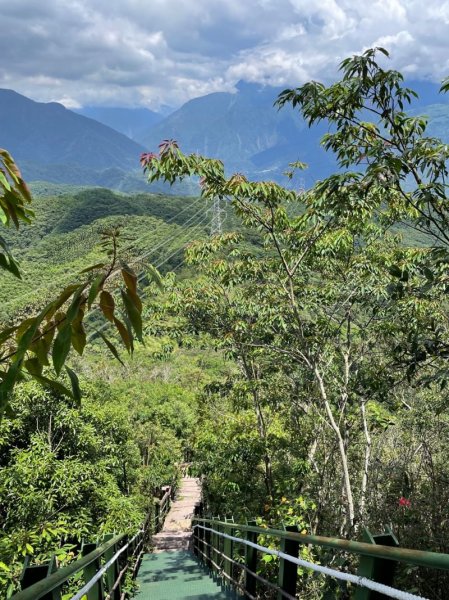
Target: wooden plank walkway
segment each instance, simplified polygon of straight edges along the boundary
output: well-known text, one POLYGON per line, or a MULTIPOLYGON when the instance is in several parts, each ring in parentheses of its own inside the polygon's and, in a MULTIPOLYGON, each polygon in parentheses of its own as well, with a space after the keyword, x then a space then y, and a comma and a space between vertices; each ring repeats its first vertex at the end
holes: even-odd
POLYGON ((203 566, 189 550, 192 534, 192 521, 195 505, 201 501, 201 488, 200 481, 195 478, 186 477, 181 480, 181 484, 176 499, 173 503, 167 516, 162 531, 153 536, 154 552, 144 555, 137 579, 139 586, 139 591, 135 597, 136 600, 221 600, 234 599, 237 597, 230 590, 222 588, 210 575, 208 570, 203 566))

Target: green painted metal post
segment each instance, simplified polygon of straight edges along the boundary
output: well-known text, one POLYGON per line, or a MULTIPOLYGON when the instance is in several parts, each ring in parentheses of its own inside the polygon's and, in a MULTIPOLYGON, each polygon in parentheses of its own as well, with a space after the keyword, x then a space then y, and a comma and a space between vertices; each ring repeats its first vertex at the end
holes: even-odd
MULTIPOLYGON (((358 569, 357 574, 371 579, 379 583, 392 586, 397 562, 393 560, 388 560, 381 558, 377 558, 366 556, 361 556, 358 569)), ((386 532, 382 534, 373 535, 365 528, 363 535, 363 541, 368 543, 394 547, 399 547, 399 542, 389 527, 386 532)), ((366 588, 358 587, 355 592, 354 596, 354 600, 388 600, 387 596, 370 590, 366 588)))
POLYGON ((209 527, 213 529, 213 532, 211 534, 211 541, 212 549, 211 556, 212 570, 218 573, 218 569, 214 564, 218 565, 217 557, 218 559, 217 549, 218 537, 215 531, 218 527, 215 523, 211 523, 209 527))
MULTIPOLYGON (((210 569, 212 568, 211 561, 211 555, 212 557, 211 549, 212 537, 211 532, 207 530, 202 530, 204 531, 205 551, 206 557, 205 562, 207 567, 210 569)), ((210 524, 206 526, 210 527, 210 524)))
MULTIPOLYGON (((257 571, 257 550, 249 546, 245 545, 245 567, 254 573, 257 571)), ((257 580, 252 574, 245 570, 245 591, 255 597, 257 580)), ((257 543, 258 533, 248 531, 246 534, 246 540, 253 543, 257 543)), ((256 521, 248 521, 247 524, 251 526, 255 526, 257 525, 256 521)))
MULTIPOLYGON (((215 553, 214 560, 217 565, 220 565, 221 558, 220 554, 221 548, 221 542, 222 538, 218 534, 214 534, 215 539, 214 540, 213 544, 215 551, 215 553)), ((220 527, 217 523, 214 527, 214 529, 218 532, 220 532, 220 527)), ((218 515, 215 519, 219 522, 220 518, 218 515)), ((216 569, 217 574, 219 574, 219 569, 217 566, 216 569)))
POLYGON ((193 547, 193 551, 194 555, 198 557, 200 556, 199 551, 199 529, 196 525, 195 521, 193 521, 192 526, 192 533, 193 547))
POLYGON ((158 499, 154 499, 154 529, 155 533, 158 533, 160 529, 160 503, 158 499))
MULTIPOLYGON (((87 600, 104 600, 104 596, 103 583, 101 578, 100 580, 96 582, 88 592, 87 595, 87 600)), ((86 584, 92 579, 100 568, 101 567, 99 558, 90 564, 83 568, 83 572, 84 580, 86 584)), ((81 554, 83 557, 94 551, 98 547, 97 543, 91 543, 85 544, 83 543, 81 550, 81 554)))
MULTIPOLYGON (((233 558, 233 541, 226 538, 224 538, 223 547, 223 554, 227 557, 232 560, 233 558)), ((227 575, 226 580, 227 585, 230 585, 230 579, 232 579, 232 566, 233 566, 231 562, 225 558, 224 561, 224 573, 227 575)), ((233 536, 234 532, 233 528, 226 528, 225 532, 231 536, 233 536)), ((225 519, 225 523, 232 523, 234 519, 225 519)))
MULTIPOLYGON (((50 560, 48 566, 47 573, 47 577, 54 573, 58 570, 58 562, 55 556, 53 556, 50 560)), ((59 588, 54 590, 51 593, 51 600, 61 600, 61 591, 59 588)))
MULTIPOLYGON (((131 548, 128 545, 128 547, 119 557, 117 563, 119 571, 123 569, 127 564, 132 554, 131 548)), ((129 541, 129 535, 126 535, 123 539, 121 543, 121 545, 126 545, 129 541)))
POLYGON ((200 553, 200 559, 204 564, 205 560, 205 556, 204 555, 206 551, 205 548, 206 548, 204 543, 205 539, 205 533, 204 529, 198 528, 198 545, 200 553))
MULTIPOLYGON (((278 584, 281 590, 292 596, 296 596, 297 574, 298 566, 286 560, 281 558, 279 563, 278 584)), ((300 545, 298 541, 287 539, 281 539, 280 551, 293 557, 298 558, 300 545)), ((284 526, 284 530, 289 532, 298 533, 299 531, 298 526, 284 526)), ((277 600, 283 600, 284 596, 281 592, 278 592, 277 600)))
MULTIPOLYGON (((121 589, 120 582, 112 594, 111 591, 118 577, 119 572, 118 569, 117 560, 106 570, 106 584, 108 593, 112 595, 111 596, 111 600, 120 600, 121 593, 121 589)), ((113 557, 117 550, 117 547, 114 545, 104 553, 105 562, 107 562, 113 557)), ((103 542, 107 542, 115 536, 112 534, 106 534, 104 538, 103 542)))
MULTIPOLYGON (((34 565, 30 566, 30 557, 26 557, 20 580, 21 588, 25 589, 38 582, 46 578, 53 573, 57 571, 58 567, 56 558, 53 556, 49 562, 49 563, 41 565, 34 565)), ((61 596, 60 589, 56 589, 42 596, 42 600, 61 600, 61 596)))

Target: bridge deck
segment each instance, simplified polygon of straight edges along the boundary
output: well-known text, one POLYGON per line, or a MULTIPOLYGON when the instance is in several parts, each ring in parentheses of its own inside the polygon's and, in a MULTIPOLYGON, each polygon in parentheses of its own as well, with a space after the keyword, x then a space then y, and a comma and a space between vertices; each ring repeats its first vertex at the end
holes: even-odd
POLYGON ((139 600, 228 600, 238 598, 232 591, 225 589, 215 582, 207 571, 189 551, 163 551, 145 555, 140 568, 137 580, 140 586, 140 590, 135 598, 139 600))

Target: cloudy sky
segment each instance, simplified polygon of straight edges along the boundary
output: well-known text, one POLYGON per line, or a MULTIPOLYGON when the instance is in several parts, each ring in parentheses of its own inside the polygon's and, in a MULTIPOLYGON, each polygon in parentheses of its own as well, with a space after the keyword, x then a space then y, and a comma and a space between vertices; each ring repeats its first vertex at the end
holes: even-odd
POLYGON ((89 105, 144 106, 156 109, 162 104, 177 106, 188 99, 214 91, 231 90, 239 79, 271 85, 298 84, 311 78, 327 80, 335 76, 336 67, 342 58, 374 45, 386 46, 392 56, 390 65, 406 72, 411 78, 439 80, 449 74, 449 3, 438 0, 377 0, 366 2, 356 0, 0 0, 0 87, 13 89, 39 101, 59 101, 70 107, 89 105))

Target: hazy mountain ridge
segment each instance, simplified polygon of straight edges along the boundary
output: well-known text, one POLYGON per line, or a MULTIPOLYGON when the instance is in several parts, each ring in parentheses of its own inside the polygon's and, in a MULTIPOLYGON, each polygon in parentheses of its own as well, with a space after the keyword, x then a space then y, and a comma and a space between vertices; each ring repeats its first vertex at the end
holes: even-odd
MULTIPOLYGON (((87 107, 76 112, 67 109, 60 104, 35 102, 11 90, 0 90, 0 146, 8 149, 19 163, 26 179, 83 185, 98 185, 128 192, 149 190, 148 185, 139 167, 139 154, 144 151, 156 151, 162 139, 176 139, 184 152, 195 152, 223 160, 228 173, 241 172, 254 179, 272 179, 290 184, 283 174, 290 162, 300 160, 310 166, 306 171, 298 175, 292 184, 297 187, 300 176, 307 187, 338 169, 334 157, 320 146, 320 139, 328 130, 326 125, 322 124, 309 128, 299 114, 288 107, 278 110, 273 105, 281 89, 240 82, 235 93, 219 92, 193 99, 166 117, 144 108, 139 109, 87 107), (142 145, 123 134, 127 131, 137 139, 144 140, 142 145), (100 123, 91 117, 95 115, 116 128, 100 123)), ((439 85, 428 82, 410 82, 410 86, 418 92, 419 97, 412 105, 412 114, 427 114, 430 120, 428 134, 441 137, 445 142, 449 142, 449 96, 438 93, 439 85)), ((165 185, 150 186, 152 191, 168 191, 165 185)), ((178 193, 187 192, 187 185, 175 188, 178 193)), ((188 193, 195 193, 195 183, 188 185, 188 193)))
POLYGON ((88 106, 78 109, 74 109, 74 112, 88 118, 93 119, 125 135, 138 143, 141 143, 144 133, 149 130, 155 125, 164 119, 164 115, 146 108, 97 107, 88 106))

